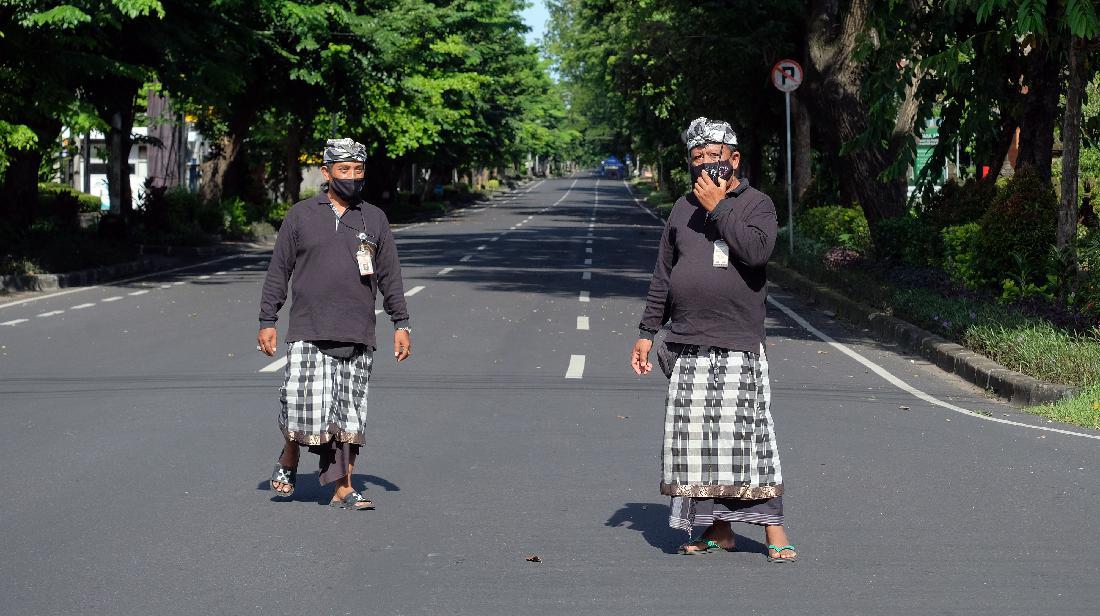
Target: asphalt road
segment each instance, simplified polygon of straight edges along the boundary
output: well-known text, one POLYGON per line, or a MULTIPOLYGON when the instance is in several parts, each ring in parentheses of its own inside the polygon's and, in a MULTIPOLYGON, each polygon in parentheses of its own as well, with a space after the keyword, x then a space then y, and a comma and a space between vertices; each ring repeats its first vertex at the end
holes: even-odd
POLYGON ((412 360, 396 366, 382 348, 371 383, 368 441, 355 480, 379 506, 375 512, 333 511, 306 455, 293 502, 274 500, 266 482, 281 444, 276 421, 281 370, 254 349, 258 300, 267 254, 244 255, 171 273, 0 307, 0 415, 5 443, 0 450, 0 615, 365 614, 663 614, 700 611, 743 614, 1025 614, 1096 613, 1100 573, 1100 439, 1025 415, 921 361, 817 313, 775 287, 771 296, 825 334, 916 389, 979 415, 967 415, 915 398, 770 306, 768 322, 774 415, 783 459, 788 529, 802 556, 795 566, 767 564, 761 527, 739 526, 740 553, 681 558, 674 551, 686 536, 667 527, 668 501, 658 493, 664 376, 635 377, 627 365, 660 232, 657 221, 637 206, 622 182, 582 176, 537 182, 491 205, 397 231, 414 331, 412 360))

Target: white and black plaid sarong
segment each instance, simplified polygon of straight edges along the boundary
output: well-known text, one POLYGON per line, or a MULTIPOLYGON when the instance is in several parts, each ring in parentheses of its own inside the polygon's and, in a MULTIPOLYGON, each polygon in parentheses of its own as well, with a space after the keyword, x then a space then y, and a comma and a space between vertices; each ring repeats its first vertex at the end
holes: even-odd
POLYGON ((281 399, 280 427, 289 439, 305 445, 319 445, 335 440, 345 444, 364 444, 364 429, 367 412, 368 383, 373 361, 373 353, 367 350, 347 360, 336 359, 321 352, 317 346, 307 341, 296 341, 288 345, 284 386, 280 389, 281 399))
POLYGON ((661 493, 675 497, 765 499, 780 496, 783 492, 782 474, 770 408, 770 389, 765 351, 753 353, 711 347, 685 345, 675 362, 667 396, 662 457, 661 493))

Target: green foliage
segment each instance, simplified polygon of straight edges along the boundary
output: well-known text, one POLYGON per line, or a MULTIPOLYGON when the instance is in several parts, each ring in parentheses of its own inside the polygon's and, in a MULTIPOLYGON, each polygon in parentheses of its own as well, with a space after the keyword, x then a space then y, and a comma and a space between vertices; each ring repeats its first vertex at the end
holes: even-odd
POLYGON ((978 221, 985 213, 997 195, 997 188, 992 182, 970 179, 961 184, 955 180, 948 181, 922 208, 921 216, 931 227, 934 231, 940 231, 948 227, 978 221))
POLYGON ((1100 429, 1100 383, 1082 389, 1076 396, 1050 404, 1026 408, 1027 412, 1055 421, 1096 429, 1100 429))
POLYGON ((879 222, 876 232, 878 238, 875 244, 875 257, 880 260, 920 267, 931 265, 937 262, 942 251, 942 244, 938 241, 934 230, 922 219, 911 213, 904 216, 886 219, 879 222))
POLYGON ((981 228, 978 223, 971 222, 962 225, 946 227, 941 231, 943 250, 942 268, 953 282, 971 288, 977 288, 986 283, 982 273, 989 269, 981 264, 980 249, 981 228))
POLYGON ((78 204, 77 211, 87 213, 99 212, 101 208, 101 201, 99 197, 78 191, 68 184, 52 183, 39 183, 38 187, 40 204, 49 212, 59 201, 75 200, 78 204))
POLYGON ((820 244, 830 247, 842 247, 865 253, 869 251, 872 245, 870 232, 866 218, 861 210, 840 206, 826 206, 809 209, 798 213, 795 219, 796 243, 802 238, 808 238, 820 244))
POLYGON ((1045 283, 1051 247, 1055 244, 1058 205, 1052 188, 1038 177, 1033 170, 1020 169, 999 191, 996 198, 980 221, 981 233, 979 244, 980 261, 985 270, 981 273, 991 280, 1002 280, 1018 274, 1023 286, 1028 282, 1045 283))

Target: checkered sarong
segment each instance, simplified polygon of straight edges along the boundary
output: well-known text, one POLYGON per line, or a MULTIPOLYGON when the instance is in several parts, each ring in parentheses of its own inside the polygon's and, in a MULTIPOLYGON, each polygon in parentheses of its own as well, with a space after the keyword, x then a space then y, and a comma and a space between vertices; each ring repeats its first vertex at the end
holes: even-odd
POLYGON ((364 444, 364 427, 367 411, 368 384, 374 353, 366 351, 347 360, 340 360, 324 354, 313 344, 307 341, 296 341, 288 345, 284 386, 280 389, 281 399, 280 427, 289 439, 307 445, 319 445, 334 439, 343 443, 364 444))
POLYGON ((662 459, 661 493, 675 497, 760 499, 772 498, 783 494, 783 482, 777 446, 770 409, 770 389, 765 351, 751 353, 711 347, 686 345, 675 362, 667 397, 662 459))

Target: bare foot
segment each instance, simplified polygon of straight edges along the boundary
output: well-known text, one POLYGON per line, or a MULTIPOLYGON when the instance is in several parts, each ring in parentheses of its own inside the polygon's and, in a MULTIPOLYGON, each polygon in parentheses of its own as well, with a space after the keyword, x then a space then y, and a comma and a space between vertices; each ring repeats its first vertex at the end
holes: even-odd
POLYGON ((727 551, 732 551, 736 548, 735 541, 735 536, 728 522, 717 522, 706 529, 699 539, 684 545, 680 547, 681 552, 686 554, 700 552, 706 552, 714 548, 707 543, 714 542, 718 547, 727 551))
MULTIPOLYGON (((296 469, 298 465, 300 453, 299 447, 284 447, 280 457, 278 463, 285 467, 296 469)), ((277 493, 285 495, 290 493, 294 488, 290 483, 276 482, 272 481, 272 486, 277 493)))
POLYGON ((774 549, 777 548, 782 548, 789 545, 789 540, 783 526, 777 525, 770 525, 765 527, 766 540, 769 545, 768 552, 769 557, 773 559, 779 559, 792 561, 797 559, 798 554, 792 547, 784 550, 774 549))

